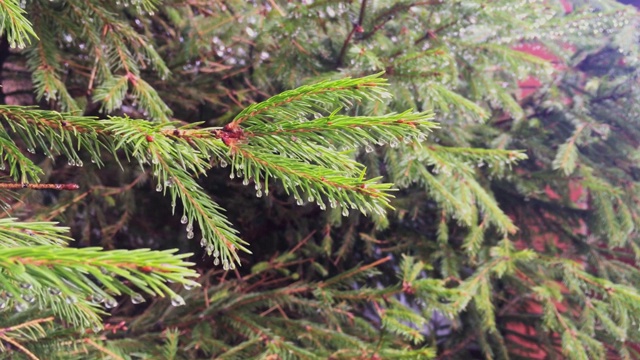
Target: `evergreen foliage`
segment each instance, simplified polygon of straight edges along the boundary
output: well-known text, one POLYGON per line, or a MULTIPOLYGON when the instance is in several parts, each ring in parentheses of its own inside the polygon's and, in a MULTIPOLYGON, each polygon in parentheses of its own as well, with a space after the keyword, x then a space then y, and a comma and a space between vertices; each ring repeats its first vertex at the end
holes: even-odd
POLYGON ((0 183, 6 214, 0 221, 0 337, 3 354, 20 358, 288 359, 553 358, 639 358, 637 240, 638 57, 637 12, 608 1, 494 1, 201 1, 179 2, 24 1, 0 0, 0 33, 14 50, 0 59, 26 62, 38 107, 0 105, 0 168, 8 182, 0 183), (519 96, 521 82, 532 77, 541 84, 533 95, 519 96), (553 53, 555 64, 519 49, 524 45, 553 53))

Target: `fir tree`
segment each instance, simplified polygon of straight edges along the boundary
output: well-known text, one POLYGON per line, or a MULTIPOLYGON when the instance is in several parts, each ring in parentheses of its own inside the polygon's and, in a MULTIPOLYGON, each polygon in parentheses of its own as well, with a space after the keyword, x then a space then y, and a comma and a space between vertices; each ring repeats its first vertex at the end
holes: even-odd
POLYGON ((2 249, 3 321, 2 344, 11 356, 54 358, 434 358, 530 358, 538 356, 578 358, 639 357, 633 345, 637 342, 636 196, 636 129, 637 13, 609 1, 575 3, 487 1, 231 1, 158 4, 152 1, 105 3, 94 1, 5 1, 0 3, 1 32, 13 50, 4 64, 26 62, 40 108, 0 105, 3 122, 2 153, 9 182, 2 187, 8 205, 2 249), (107 248, 176 248, 194 251, 203 271, 196 284, 184 256, 165 251, 95 249, 95 244, 107 248), (542 83, 538 92, 520 100, 518 82, 532 76, 542 83), (557 65, 516 49, 520 45, 543 47, 554 54, 557 65), (104 329, 85 330, 101 324, 102 301, 107 308, 118 305, 104 329), (81 247, 68 248, 66 232, 51 220, 67 223, 81 247), (143 308, 142 293, 172 297, 173 302, 152 300, 143 308), (164 203, 177 220, 154 210, 164 203), (392 201, 392 183, 401 190, 392 201), (155 189, 168 200, 148 194, 155 189))

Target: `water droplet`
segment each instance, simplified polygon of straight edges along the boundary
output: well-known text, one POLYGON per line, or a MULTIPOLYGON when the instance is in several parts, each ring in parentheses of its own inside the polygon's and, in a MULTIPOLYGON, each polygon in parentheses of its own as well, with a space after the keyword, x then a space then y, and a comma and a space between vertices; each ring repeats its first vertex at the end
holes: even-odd
POLYGON ((24 300, 29 303, 33 303, 35 300, 35 296, 32 294, 22 294, 21 296, 23 300, 24 300))
POLYGON ((83 162, 82 160, 78 160, 76 164, 78 167, 83 167, 83 162))
POLYGON ((243 182, 241 183, 246 186, 247 185, 249 184, 249 180, 248 178, 244 178, 243 182))
POLYGON ((220 256, 220 251, 217 249, 216 248, 213 252, 213 256, 216 258, 220 256))
POLYGON ((98 293, 91 295, 91 300, 95 303, 99 304, 105 301, 105 299, 103 295, 98 293))
POLYGON ((162 192, 163 188, 162 184, 158 184, 156 187, 156 191, 158 192, 162 192))
POLYGON ((262 191, 260 190, 259 189, 256 193, 256 197, 258 197, 258 198, 262 197, 262 191))
POLYGON ((24 311, 28 308, 28 304, 23 302, 16 302, 15 307, 15 311, 20 312, 24 311))
POLYGON ((71 166, 75 166, 75 161, 73 159, 69 159, 68 161, 68 165, 71 166))
POLYGON ((211 254, 214 250, 214 245, 212 244, 208 244, 207 246, 206 244, 205 252, 206 250, 207 254, 211 255, 211 254))
POLYGON ((343 207, 342 211, 342 215, 346 217, 349 215, 349 211, 347 207, 343 207))
POLYGON ((193 224, 190 222, 186 227, 186 232, 192 232, 193 230, 193 224))
POLYGON ((68 304, 75 304, 77 302, 77 298, 75 296, 71 295, 65 298, 65 302, 68 304))
POLYGON ((191 282, 183 284, 184 289, 188 291, 198 286, 198 284, 194 282, 191 282))
POLYGON ((215 257, 213 261, 214 266, 218 266, 220 262, 220 261, 218 257, 215 257))
POLYGON ((228 271, 229 269, 229 263, 227 259, 223 259, 222 263, 223 269, 223 270, 228 271))
POLYGON ((370 153, 374 151, 374 148, 369 144, 368 143, 365 147, 365 149, 366 153, 370 153))
POLYGON ((142 295, 140 294, 134 294, 131 298, 131 302, 134 304, 138 304, 142 303, 146 301, 142 295))
POLYGON ((31 289, 33 287, 32 284, 25 282, 21 283, 20 282, 20 287, 24 289, 31 289))
POLYGON ((305 203, 304 202, 301 198, 298 198, 296 202, 297 204, 297 205, 301 206, 305 203))
POLYGON ((207 242, 206 238, 202 238, 200 241, 200 245, 203 247, 207 246, 207 242))
POLYGON ((110 309, 115 308, 118 304, 118 302, 113 298, 109 298, 105 300, 104 304, 105 308, 110 309))
POLYGON ((187 239, 193 239, 194 235, 195 234, 191 231, 187 233, 187 239))
POLYGON ((187 224, 188 220, 188 219, 186 215, 183 215, 180 221, 183 224, 187 224))
POLYGON ((49 294, 56 296, 61 294, 61 290, 57 288, 49 288, 48 290, 49 294))
POLYGON ((395 148, 398 147, 398 141, 396 139, 392 139, 389 143, 389 144, 391 148, 395 148))
POLYGON ((171 300, 171 305, 175 307, 182 306, 186 305, 185 304, 185 300, 179 295, 175 295, 171 300))
POLYGON ((229 165, 228 164, 223 158, 220 162, 220 167, 225 168, 229 165))
POLYGON ((229 268, 230 270, 234 270, 236 268, 236 264, 232 261, 231 263, 230 261, 229 268))

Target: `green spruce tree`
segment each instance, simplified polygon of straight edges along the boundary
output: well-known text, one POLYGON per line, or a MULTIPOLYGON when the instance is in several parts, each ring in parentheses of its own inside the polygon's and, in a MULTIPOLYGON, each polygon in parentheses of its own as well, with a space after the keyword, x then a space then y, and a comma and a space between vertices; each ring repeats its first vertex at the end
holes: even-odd
POLYGON ((2 242, 2 344, 8 356, 32 358, 262 358, 407 359, 430 358, 638 358, 637 291, 635 216, 637 13, 611 1, 565 2, 521 1, 245 1, 187 2, 5 1, 0 3, 1 30, 10 50, 3 54, 3 80, 10 69, 23 68, 31 75, 37 107, 0 105, 4 128, 2 150, 6 212, 2 242), (542 47, 554 55, 556 65, 516 48, 521 45, 542 47), (537 92, 522 99, 518 82, 532 77, 541 83, 537 92), (183 256, 169 251, 98 250, 95 246, 108 249, 181 248, 183 256), (68 247, 67 230, 50 221, 65 223, 78 246, 68 247), (198 279, 184 260, 188 257, 201 270, 198 279), (151 298, 145 294, 171 297, 172 301, 151 298))

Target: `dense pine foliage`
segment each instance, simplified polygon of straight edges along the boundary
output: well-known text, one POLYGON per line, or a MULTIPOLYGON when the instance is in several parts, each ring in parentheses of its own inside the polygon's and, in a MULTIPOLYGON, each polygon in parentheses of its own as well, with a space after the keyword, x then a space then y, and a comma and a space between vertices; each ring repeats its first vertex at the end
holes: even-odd
POLYGON ((0 221, 0 349, 6 358, 47 359, 299 359, 640 358, 639 198, 638 12, 609 0, 537 1, 226 0, 222 1, 0 1, 0 123, 0 194, 4 209, 0 221))

